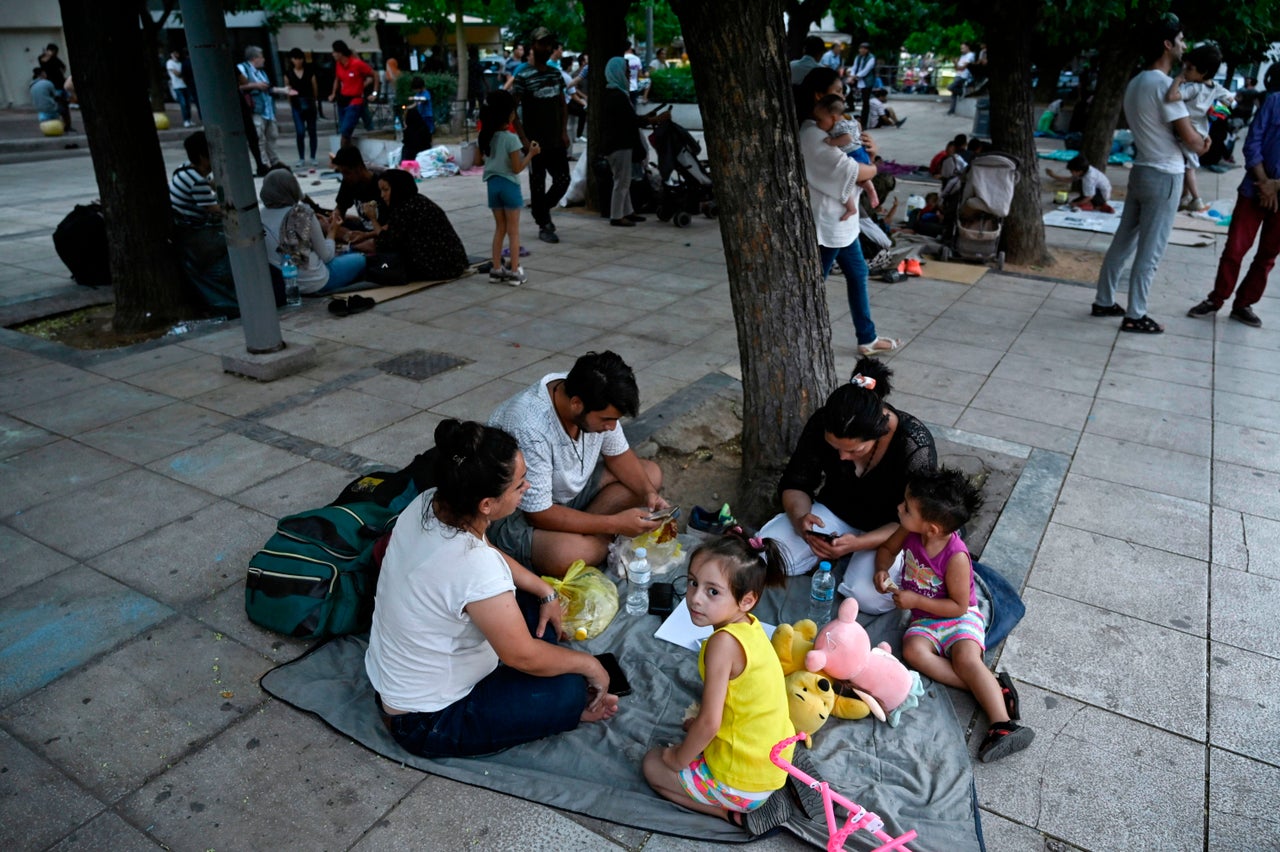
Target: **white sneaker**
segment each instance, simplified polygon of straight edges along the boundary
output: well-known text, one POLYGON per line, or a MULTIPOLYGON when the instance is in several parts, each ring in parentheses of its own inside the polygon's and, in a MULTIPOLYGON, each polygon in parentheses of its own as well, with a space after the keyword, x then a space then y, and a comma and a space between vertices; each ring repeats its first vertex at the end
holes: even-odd
POLYGON ((310 161, 310 166, 313 170, 318 168, 318 159, 313 157, 310 161))
POLYGON ((192 121, 184 121, 183 123, 183 127, 185 128, 189 128, 194 126, 192 121))
POLYGON ((527 276, 522 267, 516 267, 513 271, 508 273, 515 280, 508 282, 514 286, 518 286, 527 282, 527 276))
POLYGON ((305 164, 304 160, 300 159, 292 166, 295 170, 304 168, 306 164, 305 164))
POLYGON ((515 274, 505 268, 499 268, 490 270, 489 277, 490 283, 494 283, 509 284, 513 286, 518 286, 520 282, 515 274))
POLYGON ((586 142, 587 140, 585 136, 579 136, 576 140, 577 142, 582 143, 586 142))

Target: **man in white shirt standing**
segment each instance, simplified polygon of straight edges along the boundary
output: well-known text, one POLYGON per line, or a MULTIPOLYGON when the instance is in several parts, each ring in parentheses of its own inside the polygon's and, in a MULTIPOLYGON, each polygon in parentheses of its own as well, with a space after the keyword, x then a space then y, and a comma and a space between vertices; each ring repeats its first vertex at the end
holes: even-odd
POLYGON ((876 58, 871 52, 871 45, 865 42, 859 45, 857 53, 849 67, 849 72, 853 80, 853 84, 861 98, 861 110, 860 123, 863 128, 868 128, 870 104, 870 93, 875 80, 876 58))
POLYGON ((643 61, 636 55, 634 46, 628 44, 624 57, 628 66, 629 88, 629 96, 634 106, 638 101, 641 90, 640 77, 643 67, 643 61))
POLYGON ((961 53, 955 65, 956 72, 950 88, 952 95, 951 104, 947 114, 950 115, 955 114, 959 101, 964 95, 968 85, 972 78, 970 67, 975 62, 975 56, 969 43, 961 43, 960 48, 961 53))
POLYGON ((582 355, 569 373, 550 373, 499 406, 488 422, 516 438, 525 457, 529 485, 515 513, 489 526, 488 537, 492 544, 542 575, 562 576, 577 558, 592 566, 602 565, 614 535, 635 536, 659 527, 648 515, 668 505, 659 494, 662 483, 662 470, 652 461, 640 459, 629 446, 619 423, 620 417, 636 415, 640 401, 633 371, 616 353, 608 351, 582 355))
POLYGON ((1181 180, 1186 167, 1177 140, 1181 140, 1190 151, 1206 152, 1211 141, 1194 129, 1183 101, 1165 102, 1165 95, 1172 82, 1170 71, 1185 49, 1180 21, 1174 14, 1167 14, 1133 34, 1148 67, 1129 82, 1124 98, 1124 111, 1133 134, 1136 152, 1121 221, 1103 261, 1091 316, 1123 316, 1121 331, 1154 334, 1165 329, 1147 315, 1147 298, 1150 284, 1168 243, 1181 192, 1181 180), (1116 293, 1123 266, 1136 249, 1129 280, 1129 298, 1127 310, 1116 303, 1116 293))
POLYGON ((183 121, 183 126, 188 128, 193 126, 191 119, 191 105, 188 95, 187 87, 182 75, 181 51, 173 50, 166 64, 166 70, 169 78, 169 82, 175 99, 179 105, 183 121))

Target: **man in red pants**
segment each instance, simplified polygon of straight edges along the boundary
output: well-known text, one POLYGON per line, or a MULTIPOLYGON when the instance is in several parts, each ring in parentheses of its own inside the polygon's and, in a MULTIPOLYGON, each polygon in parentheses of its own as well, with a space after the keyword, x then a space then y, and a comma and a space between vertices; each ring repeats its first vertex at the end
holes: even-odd
POLYGON ((1262 297, 1271 270, 1280 251, 1280 204, 1277 193, 1280 175, 1280 96, 1273 90, 1267 96, 1251 124, 1244 148, 1246 174, 1239 188, 1225 249, 1219 264, 1213 292, 1203 301, 1187 311, 1189 317, 1211 317, 1222 307, 1235 290, 1243 259, 1261 230, 1261 236, 1255 257, 1233 302, 1229 317, 1252 327, 1261 327, 1262 322, 1251 307, 1262 297))

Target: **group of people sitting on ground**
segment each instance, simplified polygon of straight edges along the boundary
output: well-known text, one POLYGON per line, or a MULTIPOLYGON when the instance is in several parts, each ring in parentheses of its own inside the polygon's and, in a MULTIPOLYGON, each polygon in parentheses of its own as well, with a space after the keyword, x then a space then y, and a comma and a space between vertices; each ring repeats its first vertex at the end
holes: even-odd
MULTIPOLYGON (((391 169, 375 172, 367 167, 357 148, 348 146, 334 155, 334 166, 343 178, 333 210, 324 209, 306 196, 293 172, 282 164, 267 171, 260 193, 262 226, 268 264, 278 272, 288 259, 295 266, 300 294, 314 297, 349 288, 363 279, 374 285, 391 285, 459 277, 469 264, 465 248, 443 209, 419 192, 415 178, 406 171, 391 169)), ((238 317, 239 310, 223 226, 222 213, 214 191, 208 140, 201 130, 183 140, 188 160, 173 173, 168 189, 185 276, 199 298, 213 314, 238 317)), ((277 306, 284 303, 282 282, 275 281, 277 306)))
MULTIPOLYGON (((579 358, 568 373, 550 373, 498 406, 486 425, 445 421, 436 429, 435 485, 406 508, 385 552, 365 665, 380 716, 394 739, 409 752, 430 758, 484 754, 613 717, 620 709, 602 664, 590 654, 564 647, 563 613, 555 590, 542 576, 561 576, 575 559, 601 566, 614 536, 635 537, 659 526, 650 513, 664 507, 662 470, 631 450, 619 421, 640 408, 634 372, 616 353, 594 351, 579 358)), ((781 666, 752 610, 766 589, 812 569, 819 560, 849 560, 840 589, 868 613, 912 610, 903 654, 907 662, 935 680, 972 691, 992 722, 978 754, 986 762, 1027 747, 1034 734, 1014 721, 1019 715, 1011 680, 998 681, 983 663, 984 623, 977 610, 971 557, 957 533, 981 500, 966 476, 939 469, 933 438, 922 422, 888 404, 890 370, 876 359, 863 358, 850 382, 836 389, 806 425, 779 487, 783 511, 753 536, 738 527, 696 549, 689 562, 687 602, 693 623, 715 628, 698 657, 704 696, 682 744, 651 750, 641 768, 654 791, 684 807, 721 817, 756 834, 778 825, 789 813, 783 774, 768 758, 771 746, 792 733, 781 666)))

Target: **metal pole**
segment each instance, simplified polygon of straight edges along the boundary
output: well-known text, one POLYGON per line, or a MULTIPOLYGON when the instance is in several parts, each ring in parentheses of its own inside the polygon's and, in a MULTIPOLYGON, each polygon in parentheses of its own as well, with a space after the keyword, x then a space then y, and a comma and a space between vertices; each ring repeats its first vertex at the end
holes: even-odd
POLYGON ((224 226, 237 300, 241 310, 247 351, 255 355, 284 349, 268 267, 262 227, 246 146, 235 69, 237 59, 230 56, 222 3, 217 0, 179 0, 200 101, 201 114, 210 146, 212 163, 225 216, 224 226))
POLYGON ((646 34, 645 66, 647 74, 655 57, 654 38, 654 8, 652 0, 649 0, 645 12, 646 34))

